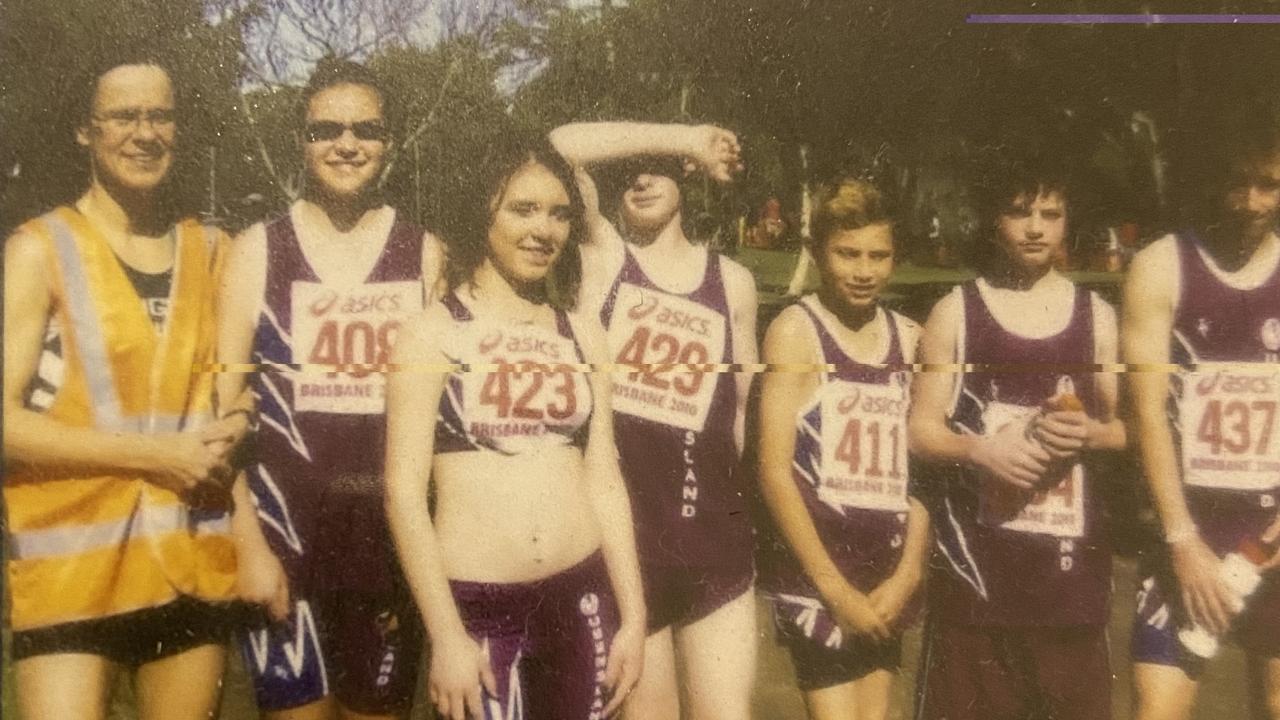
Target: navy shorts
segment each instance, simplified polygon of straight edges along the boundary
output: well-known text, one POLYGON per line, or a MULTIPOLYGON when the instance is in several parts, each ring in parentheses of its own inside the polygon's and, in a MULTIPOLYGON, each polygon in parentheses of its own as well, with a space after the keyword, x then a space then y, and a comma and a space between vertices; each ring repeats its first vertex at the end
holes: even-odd
POLYGON ((1109 720, 1111 716, 1111 675, 1105 626, 1088 626, 1012 628, 954 625, 934 621, 927 628, 917 688, 918 718, 922 720, 1109 720))
POLYGON ((742 563, 709 567, 688 567, 644 564, 642 560, 641 567, 647 611, 647 628, 650 635, 671 626, 682 626, 697 622, 738 597, 751 588, 755 579, 754 568, 749 555, 742 563))
POLYGON ((775 595, 771 598, 778 642, 787 649, 792 659, 799 689, 809 691, 841 685, 861 678, 877 670, 897 672, 901 663, 902 643, 900 634, 887 642, 878 643, 866 638, 847 636, 819 600, 803 596, 775 595))
POLYGON ((263 609, 252 608, 252 618, 239 629, 238 638, 245 666, 251 675, 259 710, 277 711, 309 704, 331 694, 347 709, 366 714, 393 714, 407 709, 412 702, 422 651, 422 626, 417 610, 406 589, 388 593, 363 593, 347 589, 333 589, 295 597, 290 615, 284 622, 272 622, 263 609))
POLYGON ((595 720, 602 717, 607 700, 603 682, 612 640, 621 620, 602 555, 598 552, 573 567, 537 582, 505 584, 458 581, 449 582, 467 633, 487 648, 498 691, 498 698, 484 693, 485 720, 595 720))
POLYGON ((213 604, 189 597, 183 596, 167 604, 104 618, 67 623, 41 628, 14 632, 12 638, 12 656, 15 661, 40 655, 71 653, 99 655, 123 666, 134 668, 205 645, 225 645, 234 624, 234 611, 230 606, 213 604))

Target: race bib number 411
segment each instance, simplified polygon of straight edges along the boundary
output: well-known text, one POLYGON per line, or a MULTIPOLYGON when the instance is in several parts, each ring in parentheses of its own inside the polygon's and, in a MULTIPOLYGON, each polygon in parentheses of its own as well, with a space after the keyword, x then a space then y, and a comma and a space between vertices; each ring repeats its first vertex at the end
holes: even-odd
POLYGON ((1280 405, 1280 365, 1260 364, 1256 367, 1237 366, 1227 370, 1204 372, 1187 372, 1182 375, 1182 394, 1178 405, 1181 431, 1182 468, 1185 482, 1192 485, 1235 490, 1264 491, 1280 486, 1280 420, 1277 416, 1280 405))
POLYGON ((699 432, 703 430, 714 394, 718 373, 715 367, 691 368, 687 366, 721 362, 727 329, 725 317, 714 310, 684 298, 622 282, 619 287, 609 330, 609 343, 619 364, 629 366, 614 371, 614 410, 681 429, 699 432))
POLYGON ((830 505, 899 512, 907 511, 907 444, 906 429, 907 393, 905 385, 894 383, 883 385, 847 382, 832 382, 822 401, 822 479, 817 492, 820 500, 830 505))
POLYGON ((291 308, 294 361, 306 365, 294 379, 295 410, 344 414, 379 414, 385 411, 385 377, 378 368, 385 365, 401 321, 406 315, 422 310, 422 285, 415 281, 373 283, 342 288, 323 284, 297 281, 292 284, 291 308))

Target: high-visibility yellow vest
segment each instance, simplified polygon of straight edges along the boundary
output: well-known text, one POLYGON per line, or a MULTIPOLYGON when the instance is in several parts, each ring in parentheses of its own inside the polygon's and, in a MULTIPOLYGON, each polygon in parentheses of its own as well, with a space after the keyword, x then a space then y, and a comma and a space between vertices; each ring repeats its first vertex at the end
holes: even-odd
MULTIPOLYGON (((236 565, 227 509, 193 509, 176 494, 134 475, 97 476, 6 461, 4 496, 7 511, 8 575, 12 626, 16 631, 108 616, 162 605, 183 594, 217 602, 233 598, 236 565)), ((225 234, 188 219, 174 226, 175 256, 168 319, 159 334, 109 244, 80 212, 64 206, 26 224, 19 230, 45 240, 54 306, 62 336, 65 376, 47 415, 68 426, 91 427, 104 432, 155 433, 196 429, 211 419, 217 277, 225 234)))

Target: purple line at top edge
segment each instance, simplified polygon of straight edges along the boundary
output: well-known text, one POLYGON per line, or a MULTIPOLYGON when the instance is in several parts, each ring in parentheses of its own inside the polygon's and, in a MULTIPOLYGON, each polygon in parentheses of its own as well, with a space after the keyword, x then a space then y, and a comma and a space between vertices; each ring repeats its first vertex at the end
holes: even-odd
POLYGON ((970 14, 965 21, 969 24, 1161 24, 1280 24, 1280 14, 970 14))

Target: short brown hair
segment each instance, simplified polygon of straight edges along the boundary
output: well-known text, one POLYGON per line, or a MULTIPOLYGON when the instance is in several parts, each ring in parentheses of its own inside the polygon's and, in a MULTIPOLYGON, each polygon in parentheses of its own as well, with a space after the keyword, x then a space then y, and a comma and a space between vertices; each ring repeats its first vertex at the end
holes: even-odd
POLYGON ((811 252, 816 256, 820 255, 825 244, 835 232, 843 230, 854 230, 878 224, 894 224, 888 198, 871 182, 856 178, 844 178, 819 189, 811 218, 810 228, 811 236, 809 243, 811 252))

